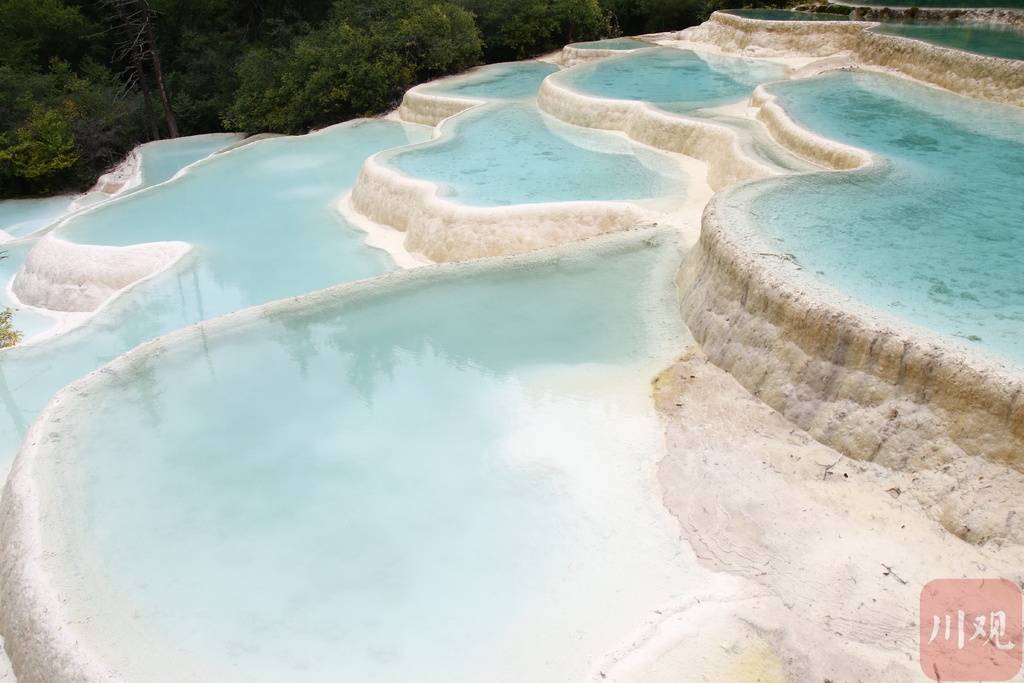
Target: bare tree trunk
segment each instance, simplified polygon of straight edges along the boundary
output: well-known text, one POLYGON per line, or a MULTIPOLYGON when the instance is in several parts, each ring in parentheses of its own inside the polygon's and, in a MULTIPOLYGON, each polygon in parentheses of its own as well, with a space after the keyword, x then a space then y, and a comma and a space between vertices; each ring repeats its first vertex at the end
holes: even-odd
POLYGON ((152 99, 148 82, 141 59, 136 55, 133 61, 137 76, 140 89, 143 97, 144 113, 146 124, 149 129, 152 141, 161 139, 159 128, 155 119, 152 99))
POLYGON ((153 65, 153 69, 170 137, 174 138, 179 137, 179 133, 175 115, 172 108, 167 91, 153 29, 151 19, 147 16, 145 25, 146 37, 149 47, 149 54, 153 65))

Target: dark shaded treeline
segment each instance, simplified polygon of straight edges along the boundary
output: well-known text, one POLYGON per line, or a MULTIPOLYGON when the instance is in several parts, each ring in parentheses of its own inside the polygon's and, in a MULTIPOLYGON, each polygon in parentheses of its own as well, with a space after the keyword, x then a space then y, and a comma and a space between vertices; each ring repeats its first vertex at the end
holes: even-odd
POLYGON ((298 133, 357 116, 378 114, 393 107, 410 85, 482 63, 519 59, 543 53, 573 41, 680 28, 700 22, 720 0, 303 0, 0 0, 0 198, 83 189, 137 144, 154 139, 225 130, 298 133))

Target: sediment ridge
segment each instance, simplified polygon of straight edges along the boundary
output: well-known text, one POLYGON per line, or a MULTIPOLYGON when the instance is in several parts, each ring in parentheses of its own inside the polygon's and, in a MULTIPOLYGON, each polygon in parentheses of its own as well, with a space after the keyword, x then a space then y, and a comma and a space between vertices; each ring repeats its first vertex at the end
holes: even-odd
POLYGON ((21 302, 39 308, 65 312, 93 312, 124 289, 166 269, 186 254, 192 248, 187 243, 175 241, 159 242, 127 246, 114 246, 78 244, 47 234, 33 248, 12 282, 12 290, 21 302))
MULTIPOLYGON (((722 221, 723 196, 717 196, 705 210, 700 239, 682 266, 678 279, 684 319, 710 360, 735 376, 745 388, 823 443, 851 457, 873 461, 898 470, 948 470, 962 480, 987 468, 978 459, 1024 473, 1024 373, 964 350, 931 335, 801 279, 796 266, 775 254, 752 252, 749 241, 722 221)), ((964 529, 952 518, 946 521, 949 529, 977 542, 1008 536, 1024 542, 1023 531, 1002 520, 998 528, 964 529)))
POLYGON ((920 81, 963 95, 989 101, 1024 106, 1024 61, 996 58, 935 45, 909 38, 871 32, 874 23, 853 21, 821 22, 789 21, 762 21, 715 11, 710 19, 699 26, 686 29, 677 34, 675 38, 691 43, 708 43, 723 51, 758 57, 788 56, 823 57, 842 52, 849 52, 856 63, 868 67, 892 70, 920 81))
POLYGON ((405 232, 405 248, 410 252, 419 253, 436 262, 458 261, 489 256, 508 255, 557 245, 608 232, 626 229, 652 219, 651 213, 632 203, 617 201, 558 202, 495 207, 467 206, 438 197, 438 186, 428 181, 411 178, 389 167, 375 155, 365 162, 348 200, 352 208, 373 222, 405 232))
POLYGON ((708 163, 708 184, 716 191, 740 181, 773 175, 773 169, 749 158, 742 152, 736 132, 724 126, 667 112, 643 101, 608 99, 582 94, 558 82, 557 74, 544 79, 538 95, 538 107, 544 112, 570 124, 595 129, 620 131, 635 141, 666 151, 683 154, 708 163))

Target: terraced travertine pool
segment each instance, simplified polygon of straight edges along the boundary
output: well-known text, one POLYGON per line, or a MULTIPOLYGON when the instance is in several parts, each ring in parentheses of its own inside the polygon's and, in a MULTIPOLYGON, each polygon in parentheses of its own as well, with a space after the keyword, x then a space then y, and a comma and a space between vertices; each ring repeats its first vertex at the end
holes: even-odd
POLYGON ((633 627, 698 576, 690 560, 678 552, 674 522, 647 491, 662 437, 648 394, 648 378, 671 359, 686 335, 675 309, 673 277, 680 256, 671 232, 650 232, 605 240, 583 250, 433 272, 425 270, 354 293, 330 295, 316 304, 277 307, 236 328, 213 328, 130 361, 59 418, 76 445, 50 441, 61 457, 40 456, 35 477, 44 501, 43 545, 57 560, 45 568, 67 599, 63 606, 92 651, 127 680, 335 680, 507 681, 581 679, 633 627))
POLYGON ((1010 59, 1024 60, 1024 33, 1021 29, 994 24, 948 23, 884 23, 870 30, 880 33, 916 39, 937 45, 988 56, 1010 59))
POLYGON ((658 48, 581 66, 566 73, 558 79, 575 90, 583 93, 607 98, 650 102, 667 111, 678 113, 687 113, 697 109, 735 102, 746 98, 758 84, 783 78, 785 69, 780 65, 739 58, 696 53, 692 51, 667 48, 658 48))
POLYGON ((572 43, 568 46, 575 48, 582 49, 606 50, 625 51, 647 48, 653 45, 648 42, 631 38, 615 38, 601 40, 572 43))
POLYGON ((680 201, 685 195, 685 177, 677 161, 667 155, 609 133, 570 126, 543 114, 532 104, 481 107, 450 122, 445 136, 430 143, 384 155, 383 160, 406 175, 438 183, 445 196, 464 204, 479 206, 505 206, 548 202, 651 199, 673 195, 680 201))
MULTIPOLYGON (((123 245, 177 238, 195 245, 197 252, 169 271, 136 287, 131 293, 116 300, 83 327, 43 343, 12 349, 0 354, 0 379, 10 396, 0 414, 0 461, 5 469, 28 425, 57 389, 138 344, 168 331, 243 307, 307 292, 336 283, 380 274, 395 267, 384 253, 364 246, 365 234, 346 224, 333 208, 333 201, 351 185, 364 158, 380 149, 429 138, 429 129, 379 120, 353 125, 340 125, 310 136, 274 139, 252 144, 206 162, 166 185, 136 193, 74 217, 59 228, 56 234, 83 243, 123 245)), ((18 257, 0 261, 5 276, 10 278, 20 265, 18 257)))
MULTIPOLYGON (((241 136, 233 134, 210 134, 157 142, 142 145, 135 151, 140 160, 137 182, 132 191, 145 188, 165 181, 186 166, 217 151, 234 142, 241 140, 241 136)), ((73 195, 63 195, 51 197, 0 201, 0 230, 11 238, 18 239, 26 238, 33 233, 54 223, 75 208, 73 204, 77 198, 73 195)))
POLYGON ((1003 8, 1020 9, 1024 8, 1024 0, 859 0, 855 2, 851 0, 842 0, 839 4, 858 6, 881 7, 907 7, 936 8, 1003 8))
POLYGON ((767 182, 736 193, 730 202, 732 219, 765 236, 775 251, 792 254, 804 271, 873 306, 1019 363, 1024 359, 1019 333, 1024 325, 1024 263, 1020 258, 1024 237, 1024 114, 1018 108, 978 103, 884 75, 868 73, 841 73, 769 86, 797 123, 825 136, 872 152, 878 161, 866 169, 853 172, 805 175, 767 182))
MULTIPOLYGON (((192 166, 186 174, 71 217, 53 234, 80 243, 122 246, 164 240, 188 241, 195 249, 175 266, 125 292, 80 327, 53 339, 0 353, 0 467, 28 433, 4 501, 4 635, 42 675, 86 665, 124 681, 267 680, 565 681, 601 676, 609 654, 636 646, 635 628, 659 619, 705 579, 654 489, 664 435, 650 399, 650 380, 693 341, 679 318, 676 273, 683 254, 681 225, 636 230, 531 254, 402 271, 335 210, 370 156, 411 178, 431 181, 453 203, 498 209, 553 202, 636 201, 668 212, 687 195, 689 162, 611 133, 575 128, 541 113, 531 99, 548 76, 595 97, 648 102, 681 118, 704 118, 737 132, 739 147, 785 177, 756 181, 729 192, 726 206, 751 242, 798 264, 806 276, 859 302, 1017 362, 1024 360, 1014 342, 1024 320, 1019 216, 1024 215, 1024 117, 1014 108, 979 104, 880 74, 839 73, 769 86, 779 103, 802 127, 874 153, 875 163, 861 170, 826 174, 780 150, 757 121, 739 110, 756 86, 788 75, 780 64, 652 47, 561 73, 541 62, 493 66, 421 90, 493 101, 453 117, 440 130, 379 119, 250 144, 192 166), (32 428, 49 397, 71 381, 32 428)), ((179 155, 142 168, 148 184, 168 177, 214 141, 187 140, 179 155)), ((13 244, 4 279, 22 264, 32 241, 13 244)))
POLYGON ((462 97, 478 98, 492 100, 519 100, 533 98, 543 79, 558 70, 557 66, 549 63, 537 61, 525 61, 490 65, 476 69, 468 74, 440 81, 424 87, 425 92, 462 97))
POLYGON ((849 15, 831 13, 798 11, 774 9, 728 9, 723 12, 751 19, 774 21, 849 21, 849 15))
POLYGON ((185 167, 230 145, 241 141, 243 136, 229 133, 221 134, 214 133, 149 143, 140 147, 138 151, 141 159, 140 170, 141 182, 138 189, 148 187, 168 180, 185 167))
POLYGON ((62 195, 52 197, 33 199, 21 199, 0 201, 0 228, 10 238, 17 239, 25 237, 32 233, 53 223, 66 212, 74 200, 74 195, 62 195))

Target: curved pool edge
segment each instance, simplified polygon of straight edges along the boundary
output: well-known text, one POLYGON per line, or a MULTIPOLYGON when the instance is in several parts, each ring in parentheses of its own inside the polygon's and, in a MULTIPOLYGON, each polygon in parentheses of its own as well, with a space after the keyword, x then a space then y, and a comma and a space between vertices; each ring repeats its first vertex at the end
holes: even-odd
MULTIPOLYGON (((392 149, 378 152, 367 158, 350 193, 336 207, 345 215, 354 216, 362 228, 381 226, 404 234, 404 252, 421 255, 434 262, 449 262, 485 257, 510 255, 550 247, 658 221, 666 213, 643 206, 645 200, 597 200, 557 201, 495 206, 474 206, 443 197, 441 186, 433 181, 412 177, 388 165, 387 159, 399 151, 392 149)), ((445 119, 435 129, 433 139, 417 144, 427 146, 455 138, 463 119, 461 113, 445 119)), ((400 148, 403 153, 417 145, 400 148)))
POLYGON ((432 126, 438 126, 447 119, 485 103, 485 100, 453 96, 430 92, 425 86, 439 81, 433 81, 415 86, 406 91, 399 106, 395 111, 398 118, 402 121, 409 123, 432 126))
POLYGON ((61 239, 51 233, 42 238, 33 248, 11 283, 11 291, 19 301, 38 309, 62 313, 92 313, 127 289, 170 268, 192 249, 192 245, 178 241, 164 241, 122 246, 80 244, 61 239))
POLYGON ((556 74, 544 79, 538 97, 538 107, 544 112, 567 123, 586 128, 621 132, 633 141, 668 152, 680 154, 705 162, 707 166, 707 182, 716 191, 740 181, 775 175, 772 169, 748 157, 740 148, 738 134, 725 126, 664 111, 647 102, 636 100, 617 100, 580 93, 558 82, 556 74))
POLYGON ((1024 371, 844 297, 829 287, 801 277, 797 266, 780 254, 752 252, 736 231, 723 221, 720 208, 728 194, 716 196, 705 210, 700 241, 683 263, 678 279, 684 320, 710 359, 738 379, 745 388, 826 445, 848 455, 905 470, 936 467, 966 457, 977 457, 1024 472, 1024 371))
POLYGON ((777 97, 771 92, 769 86, 763 84, 754 89, 749 105, 756 110, 755 117, 764 124, 773 140, 791 153, 826 169, 836 171, 862 168, 872 163, 875 158, 869 153, 861 149, 835 141, 811 131, 794 121, 777 101, 777 97))
MULTIPOLYGON (((633 54, 640 50, 644 50, 654 46, 653 42, 648 45, 642 45, 630 50, 614 49, 590 48, 579 47, 575 44, 570 44, 563 46, 559 59, 561 65, 566 68, 570 68, 579 65, 621 55, 633 54)), ((646 41, 637 39, 639 43, 646 41)))
POLYGON ((104 665, 75 634, 74 627, 62 608, 62 599, 48 579, 43 563, 42 522, 39 516, 39 494, 34 477, 34 464, 43 445, 56 435, 52 428, 79 401, 88 401, 90 394, 107 383, 119 381, 122 373, 185 342, 197 339, 206 341, 224 334, 243 333, 246 327, 265 317, 304 312, 326 304, 352 304, 418 287, 422 281, 449 282, 479 273, 524 269, 536 265, 591 259, 620 251, 661 247, 677 266, 681 246, 678 234, 672 228, 647 228, 614 233, 580 243, 524 254, 394 271, 374 278, 340 284, 307 294, 266 303, 188 326, 142 343, 58 391, 34 420, 15 458, 0 501, 0 634, 20 683, 51 683, 56 680, 80 683, 111 683, 122 679, 104 665))
POLYGON ((922 19, 932 22, 955 22, 959 21, 983 24, 1024 27, 1024 10, 1005 7, 923 7, 911 8, 910 6, 898 7, 879 5, 857 5, 840 0, 833 4, 851 6, 851 15, 856 14, 860 20, 873 21, 896 21, 922 19))
POLYGON ((685 41, 710 44, 726 52, 765 57, 792 56, 823 57, 843 52, 849 52, 858 64, 867 67, 891 70, 920 82, 966 96, 988 101, 1024 106, 1024 60, 1013 60, 975 54, 914 39, 871 32, 876 22, 848 21, 827 22, 766 21, 715 12, 704 24, 681 31, 676 37, 685 41), (750 54, 755 45, 759 54, 750 54))
MULTIPOLYGON (((314 136, 334 128, 357 126, 377 119, 367 118, 355 118, 295 136, 271 134, 260 134, 241 139, 182 167, 170 178, 132 192, 119 192, 94 203, 69 211, 48 225, 11 243, 38 240, 29 255, 48 237, 64 243, 66 251, 84 251, 91 249, 129 250, 160 245, 174 245, 173 249, 180 252, 161 267, 130 281, 118 288, 108 288, 108 296, 88 311, 71 312, 43 307, 29 302, 21 301, 25 306, 34 312, 52 319, 56 323, 47 333, 35 336, 15 346, 0 349, 0 357, 4 351, 50 341, 85 325, 123 295, 140 285, 174 268, 196 250, 193 245, 173 240, 113 247, 76 242, 56 237, 55 232, 70 221, 119 201, 132 201, 187 176, 195 170, 252 145, 292 137, 314 136)), ((88 262, 78 259, 84 275, 81 280, 84 285, 96 284, 87 278, 89 272, 97 270, 88 262)), ((25 265, 6 282, 6 290, 17 299, 14 286, 25 265)), ((402 126, 413 126, 418 124, 397 121, 402 126)), ((346 191, 340 191, 338 196, 343 196, 346 191)), ((61 266, 50 270, 60 271, 61 266)))

